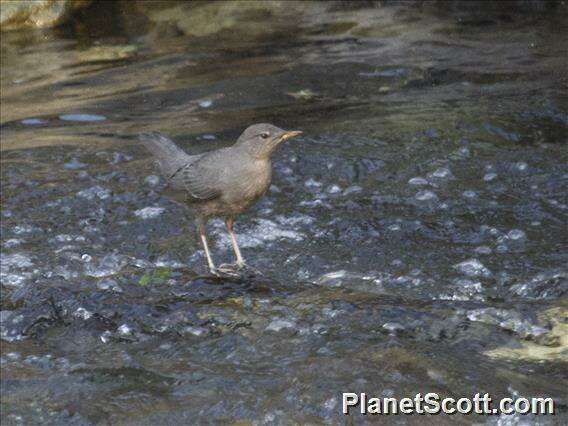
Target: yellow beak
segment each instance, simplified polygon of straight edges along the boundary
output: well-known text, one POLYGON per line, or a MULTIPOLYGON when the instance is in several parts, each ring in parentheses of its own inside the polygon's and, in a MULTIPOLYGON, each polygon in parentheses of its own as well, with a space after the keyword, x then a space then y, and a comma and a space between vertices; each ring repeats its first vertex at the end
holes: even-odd
POLYGON ((281 140, 282 141, 286 140, 299 135, 302 134, 302 131, 287 131, 282 135, 281 140))

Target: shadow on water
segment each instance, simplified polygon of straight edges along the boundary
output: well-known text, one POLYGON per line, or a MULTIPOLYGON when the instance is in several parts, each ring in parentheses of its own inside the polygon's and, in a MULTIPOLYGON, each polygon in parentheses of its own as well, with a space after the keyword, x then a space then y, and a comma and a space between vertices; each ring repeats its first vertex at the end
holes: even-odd
MULTIPOLYGON (((547 396, 554 397, 559 416, 537 418, 543 425, 566 419, 567 275, 566 265, 567 173, 566 9, 527 1, 519 13, 504 5, 471 7, 467 2, 425 5, 372 2, 237 2, 117 2, 94 2, 67 25, 50 31, 15 31, 2 33, 1 99, 1 266, 2 294, 0 314, 3 424, 88 424, 103 423, 180 424, 195 421, 255 421, 259 423, 342 423, 341 391, 400 397, 430 392, 457 398, 487 391, 493 398, 547 396), (235 281, 203 277, 205 260, 186 208, 169 198, 147 155, 135 138, 142 131, 165 131, 191 154, 230 145, 249 123, 268 121, 285 128, 301 128, 305 135, 283 147, 276 157, 273 183, 266 197, 237 222, 236 229, 245 257, 266 276, 235 281)), ((216 261, 232 261, 230 243, 220 220, 209 225, 216 261)), ((464 423, 515 424, 536 417, 504 416, 458 418, 464 423)), ((435 424, 455 423, 456 417, 441 416, 435 424)))

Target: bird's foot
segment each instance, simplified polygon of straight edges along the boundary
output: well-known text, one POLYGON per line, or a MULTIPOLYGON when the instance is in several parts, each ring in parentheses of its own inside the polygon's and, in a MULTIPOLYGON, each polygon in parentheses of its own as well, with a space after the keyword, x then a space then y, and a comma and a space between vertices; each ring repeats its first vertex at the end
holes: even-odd
POLYGON ((235 277, 237 278, 241 276, 240 271, 240 270, 236 264, 222 264, 217 268, 215 269, 213 273, 218 276, 222 277, 223 276, 235 277))
POLYGON ((241 263, 227 264, 223 264, 219 266, 218 271, 222 273, 231 275, 235 274, 239 276, 248 275, 264 275, 260 271, 253 267, 243 262, 241 263))
POLYGON ((246 263, 242 262, 241 264, 237 263, 237 268, 238 266, 239 271, 244 272, 249 274, 263 276, 262 272, 246 263))

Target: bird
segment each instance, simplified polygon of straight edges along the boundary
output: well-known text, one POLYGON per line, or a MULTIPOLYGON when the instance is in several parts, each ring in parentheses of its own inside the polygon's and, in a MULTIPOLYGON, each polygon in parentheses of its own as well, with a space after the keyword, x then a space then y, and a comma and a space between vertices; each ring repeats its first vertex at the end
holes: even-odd
POLYGON ((265 194, 271 184, 272 176, 272 165, 271 156, 284 141, 302 134, 299 130, 287 131, 268 123, 262 123, 248 126, 232 146, 190 156, 164 134, 156 132, 142 133, 139 138, 142 143, 155 159, 159 170, 167 185, 177 195, 181 195, 185 204, 194 212, 196 225, 205 254, 210 273, 218 276, 224 273, 231 274, 235 269, 239 271, 248 267, 242 255, 233 229, 236 217, 250 207, 265 194), (207 243, 206 226, 209 220, 216 217, 224 218, 236 259, 236 264, 216 267, 207 243))

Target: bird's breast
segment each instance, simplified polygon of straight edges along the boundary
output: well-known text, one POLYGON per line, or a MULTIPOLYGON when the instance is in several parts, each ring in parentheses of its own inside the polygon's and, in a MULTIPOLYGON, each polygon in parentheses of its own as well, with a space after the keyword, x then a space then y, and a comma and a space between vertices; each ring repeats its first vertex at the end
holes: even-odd
POLYGON ((238 167, 233 168, 231 174, 228 178, 226 188, 223 192, 223 197, 226 202, 243 205, 245 209, 249 205, 265 194, 271 183, 272 168, 271 161, 261 160, 249 161, 241 163, 238 167))

